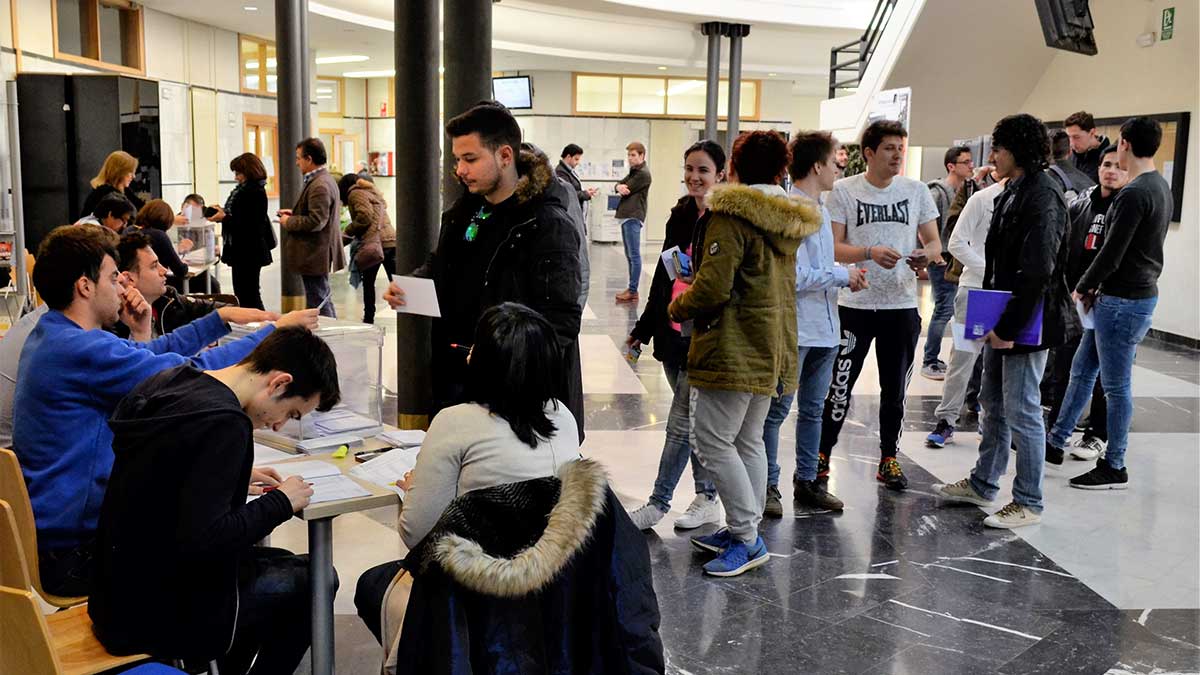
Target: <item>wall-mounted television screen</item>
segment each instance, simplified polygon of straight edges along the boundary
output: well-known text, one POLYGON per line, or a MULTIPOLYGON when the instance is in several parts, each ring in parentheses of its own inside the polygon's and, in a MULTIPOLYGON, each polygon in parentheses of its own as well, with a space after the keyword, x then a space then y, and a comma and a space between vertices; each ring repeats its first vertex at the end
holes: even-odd
POLYGON ((493 98, 508 108, 516 110, 532 108, 532 91, 531 78, 527 76, 510 76, 506 77, 494 77, 492 81, 493 85, 493 98))

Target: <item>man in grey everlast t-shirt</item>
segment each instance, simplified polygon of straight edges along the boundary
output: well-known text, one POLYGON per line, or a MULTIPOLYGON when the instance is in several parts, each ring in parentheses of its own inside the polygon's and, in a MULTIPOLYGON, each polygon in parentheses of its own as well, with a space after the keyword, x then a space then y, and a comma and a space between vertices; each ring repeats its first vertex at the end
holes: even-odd
POLYGON ((891 489, 903 490, 908 483, 896 459, 908 383, 922 323, 917 308, 918 289, 915 271, 931 264, 943 264, 936 205, 926 184, 900 175, 908 132, 898 122, 882 120, 873 123, 864 131, 861 146, 867 165, 867 172, 837 181, 828 202, 835 242, 835 259, 842 264, 856 263, 866 271, 869 288, 853 294, 843 288, 838 302, 842 334, 831 385, 824 408, 817 480, 828 479, 828 457, 837 440, 849 406, 850 395, 874 339, 881 397, 879 414, 881 460, 876 478, 891 489), (924 248, 915 247, 919 236, 924 248))

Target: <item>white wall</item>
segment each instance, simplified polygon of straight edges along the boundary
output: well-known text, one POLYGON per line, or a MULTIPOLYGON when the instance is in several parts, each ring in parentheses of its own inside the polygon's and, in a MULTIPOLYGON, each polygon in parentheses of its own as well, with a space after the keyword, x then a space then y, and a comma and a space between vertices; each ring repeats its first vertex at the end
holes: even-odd
POLYGON ((1182 220, 1171 225, 1165 245, 1164 271, 1159 282, 1160 295, 1154 318, 1155 329, 1200 340, 1200 315, 1195 292, 1200 286, 1197 261, 1200 250, 1200 180, 1200 86, 1197 75, 1198 35, 1198 3, 1155 0, 1140 2, 1095 2, 1091 4, 1099 53, 1094 58, 1063 52, 1057 54, 1020 110, 1048 119, 1060 119, 1083 108, 1097 117, 1119 117, 1140 114, 1189 111, 1191 115, 1182 220), (1176 7, 1175 38, 1143 49, 1134 42, 1139 33, 1159 30, 1162 8, 1176 7))

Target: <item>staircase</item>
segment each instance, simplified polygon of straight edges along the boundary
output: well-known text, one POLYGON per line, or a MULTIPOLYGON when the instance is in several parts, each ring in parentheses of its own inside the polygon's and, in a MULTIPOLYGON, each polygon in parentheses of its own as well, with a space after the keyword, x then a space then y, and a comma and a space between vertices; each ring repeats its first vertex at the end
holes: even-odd
POLYGON ((871 57, 888 22, 895 8, 897 0, 879 0, 877 4, 871 20, 861 37, 857 40, 831 49, 828 98, 832 99, 837 97, 839 92, 853 93, 861 82, 871 57))

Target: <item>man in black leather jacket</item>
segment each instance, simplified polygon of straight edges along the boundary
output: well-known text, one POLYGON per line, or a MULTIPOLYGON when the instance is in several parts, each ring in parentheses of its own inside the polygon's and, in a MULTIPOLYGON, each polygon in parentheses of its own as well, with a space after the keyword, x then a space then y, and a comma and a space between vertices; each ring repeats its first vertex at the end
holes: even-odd
MULTIPOLYGON (((246 314, 247 320, 257 320, 262 315, 269 319, 268 313, 183 294, 166 284, 166 269, 160 265, 152 249, 149 237, 142 232, 135 230, 124 234, 118 246, 120 260, 118 268, 122 275, 137 288, 151 305, 153 313, 152 324, 153 337, 160 337, 212 312, 221 310, 223 319, 228 322, 243 323, 241 314, 246 314)), ((129 338, 129 330, 121 322, 111 329, 117 336, 129 338)))

